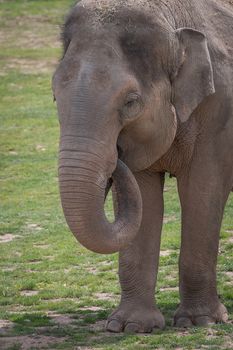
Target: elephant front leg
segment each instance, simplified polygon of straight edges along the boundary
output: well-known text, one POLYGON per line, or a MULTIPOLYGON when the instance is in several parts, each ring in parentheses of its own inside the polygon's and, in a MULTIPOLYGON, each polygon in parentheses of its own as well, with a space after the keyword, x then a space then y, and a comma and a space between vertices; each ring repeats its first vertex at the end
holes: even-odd
POLYGON ((199 165, 196 169, 191 169, 189 176, 185 179, 178 180, 178 184, 182 210, 182 239, 179 265, 180 281, 180 293, 181 303, 175 315, 174 321, 174 325, 178 327, 203 326, 213 323, 223 322, 227 320, 227 310, 218 298, 216 283, 216 269, 219 240, 219 235, 225 203, 230 192, 230 183, 227 183, 227 179, 221 178, 220 172, 216 172, 217 168, 216 164, 209 169, 202 169, 199 165))
POLYGON ((158 267, 161 231, 163 218, 163 192, 164 176, 160 174, 154 174, 145 172, 135 175, 140 188, 143 202, 143 216, 141 228, 134 242, 126 249, 119 254, 119 275, 122 293, 120 305, 111 315, 108 320, 106 328, 110 331, 115 332, 122 332, 120 331, 146 333, 151 332, 155 328, 164 328, 164 317, 156 307, 155 302, 155 287, 158 267))

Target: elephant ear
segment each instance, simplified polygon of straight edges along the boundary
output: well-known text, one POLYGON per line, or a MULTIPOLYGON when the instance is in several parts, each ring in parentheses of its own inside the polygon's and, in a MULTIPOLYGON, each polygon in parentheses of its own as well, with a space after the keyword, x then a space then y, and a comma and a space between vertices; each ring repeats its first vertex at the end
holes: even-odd
POLYGON ((180 49, 178 69, 173 77, 173 103, 176 109, 177 114, 181 122, 185 122, 196 108, 202 101, 206 97, 215 93, 212 64, 207 44, 207 40, 204 34, 198 31, 188 28, 181 28, 175 31, 179 41, 180 49))

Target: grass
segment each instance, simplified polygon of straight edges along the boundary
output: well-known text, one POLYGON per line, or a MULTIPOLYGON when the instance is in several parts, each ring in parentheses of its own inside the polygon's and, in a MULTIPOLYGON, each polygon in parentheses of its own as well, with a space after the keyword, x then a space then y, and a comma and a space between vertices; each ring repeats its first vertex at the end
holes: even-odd
MULTIPOLYGON (((165 196, 166 212, 162 243, 162 252, 156 297, 160 308, 165 315, 167 323, 166 331, 149 336, 109 335, 103 331, 105 319, 119 301, 120 293, 117 275, 117 255, 97 255, 86 250, 78 244, 67 228, 61 209, 58 192, 57 174, 58 123, 50 89, 52 72, 60 55, 60 45, 58 39, 59 27, 68 8, 73 1, 66 0, 40 1, 27 0, 15 1, 0 1, 0 100, 1 109, 0 114, 0 187, 1 191, 0 210, 0 240, 10 240, 0 243, 0 349, 38 349, 41 344, 48 349, 144 349, 231 349, 233 342, 232 272, 233 268, 232 247, 233 215, 233 195, 229 199, 221 232, 220 252, 218 268, 219 292, 223 301, 229 310, 230 320, 229 324, 203 328, 193 328, 189 330, 178 330, 171 327, 172 316, 179 302, 177 286, 178 282, 178 270, 177 266, 180 241, 180 214, 174 179, 167 179, 165 196)), ((111 201, 109 200, 106 208, 108 215, 112 218, 111 201)))

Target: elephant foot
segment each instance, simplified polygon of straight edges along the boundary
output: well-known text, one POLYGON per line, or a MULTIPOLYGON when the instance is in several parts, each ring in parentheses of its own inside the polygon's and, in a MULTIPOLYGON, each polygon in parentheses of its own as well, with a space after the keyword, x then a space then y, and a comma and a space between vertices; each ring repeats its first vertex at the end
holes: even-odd
POLYGON ((180 305, 175 314, 174 319, 174 327, 187 328, 194 326, 207 326, 212 324, 221 323, 225 323, 228 319, 228 315, 227 310, 224 305, 219 302, 215 307, 210 308, 208 304, 205 306, 198 306, 195 308, 190 308, 180 305))
POLYGON ((128 305, 122 305, 117 308, 110 316, 107 321, 106 330, 111 332, 118 333, 122 332, 131 333, 151 333, 157 329, 163 329, 165 326, 165 321, 163 316, 159 310, 155 307, 148 308, 144 307, 138 307, 135 303, 135 305, 129 307, 128 305))

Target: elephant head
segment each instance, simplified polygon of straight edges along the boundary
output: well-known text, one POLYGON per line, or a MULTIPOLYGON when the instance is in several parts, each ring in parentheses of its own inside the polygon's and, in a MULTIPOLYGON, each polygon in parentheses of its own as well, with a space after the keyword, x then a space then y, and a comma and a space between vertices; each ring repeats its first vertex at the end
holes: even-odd
POLYGON ((213 92, 212 69, 205 38, 201 33, 187 29, 175 31, 163 17, 155 19, 134 6, 118 7, 113 0, 96 2, 91 0, 78 2, 66 21, 63 35, 64 55, 53 77, 53 91, 57 103, 60 125, 59 181, 61 197, 64 213, 69 227, 80 242, 90 250, 101 253, 112 253, 125 248, 134 238, 140 227, 142 214, 142 202, 139 188, 131 171, 135 172, 147 169, 169 150, 174 140, 177 130, 177 118, 184 122, 205 96, 213 92), (106 189, 112 177, 116 191, 117 205, 117 215, 114 223, 108 223, 104 213, 104 204, 106 189), (194 86, 190 87, 192 78, 194 86), (196 68, 192 69, 194 63, 196 68))

